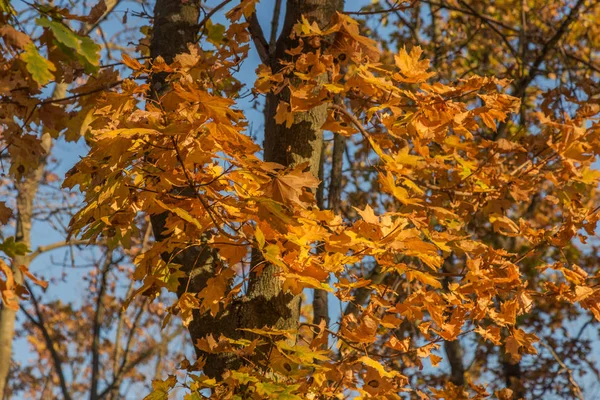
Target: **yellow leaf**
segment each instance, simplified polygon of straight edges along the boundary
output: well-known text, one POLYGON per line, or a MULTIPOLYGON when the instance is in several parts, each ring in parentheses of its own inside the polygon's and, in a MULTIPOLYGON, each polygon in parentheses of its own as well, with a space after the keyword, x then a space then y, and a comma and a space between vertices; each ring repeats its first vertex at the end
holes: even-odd
POLYGON ((166 210, 171 211, 185 221, 193 224, 199 229, 203 228, 199 221, 186 211, 181 208, 173 206, 170 206, 157 199, 153 199, 158 205, 166 210))
POLYGON ((420 271, 414 270, 407 270, 406 275, 409 281, 416 279, 422 283, 429 285, 435 288, 441 289, 442 285, 436 278, 426 273, 420 271))

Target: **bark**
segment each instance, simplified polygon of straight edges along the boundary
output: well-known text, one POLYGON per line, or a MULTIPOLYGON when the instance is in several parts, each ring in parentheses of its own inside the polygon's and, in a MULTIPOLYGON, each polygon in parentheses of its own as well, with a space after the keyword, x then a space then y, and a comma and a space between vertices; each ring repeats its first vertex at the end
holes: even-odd
MULTIPOLYGON (((288 128, 284 125, 276 124, 275 117, 278 104, 283 100, 289 103, 290 95, 289 90, 283 90, 279 94, 269 93, 266 101, 264 155, 265 161, 274 162, 287 166, 307 163, 309 171, 316 177, 322 176, 320 169, 323 149, 323 133, 321 128, 327 117, 327 104, 323 104, 304 112, 295 114, 293 124, 288 128)), ((328 25, 336 12, 343 10, 343 1, 309 0, 288 0, 282 33, 276 44, 276 49, 269 49, 271 67, 277 71, 281 60, 290 61, 291 57, 286 51, 299 45, 297 40, 290 38, 293 26, 304 16, 310 23, 315 22, 321 27, 328 25)), ((260 274, 255 274, 250 277, 249 288, 249 297, 252 299, 264 296, 269 309, 277 310, 273 317, 277 318, 276 326, 286 329, 296 329, 299 321, 301 300, 299 296, 292 296, 282 291, 281 282, 276 275, 278 271, 276 267, 267 265, 260 274)), ((315 291, 315 324, 323 320, 328 321, 327 293, 315 291)), ((323 75, 318 79, 324 82, 327 76, 323 75)))
MULTIPOLYGON (((341 195, 343 175, 342 177, 343 158, 345 149, 345 140, 344 136, 338 134, 334 134, 334 138, 332 159, 330 180, 328 190, 328 208, 338 215, 341 210, 341 195)), ((328 293, 324 290, 315 289, 313 299, 313 323, 319 325, 324 319, 326 328, 330 324, 328 293)), ((319 178, 321 181, 317 195, 317 201, 321 209, 325 208, 324 205, 324 175, 323 171, 324 159, 324 148, 321 154, 321 169, 319 172, 319 178)), ((327 282, 330 282, 328 277, 327 282)))
MULTIPOLYGON (((251 274, 246 297, 234 302, 225 310, 215 317, 205 314, 196 313, 188 329, 194 342, 211 334, 216 338, 222 335, 235 338, 248 335, 238 329, 268 326, 283 329, 294 329, 298 326, 300 310, 300 297, 283 292, 276 268, 267 264, 260 273, 251 274)), ((310 173, 319 176, 319 159, 323 144, 321 127, 326 118, 327 104, 296 116, 291 128, 275 124, 274 118, 279 100, 289 101, 289 92, 285 90, 278 94, 268 95, 265 116, 265 160, 280 163, 287 166, 308 162, 310 173)), ((186 50, 186 44, 194 40, 198 19, 199 1, 178 1, 158 0, 155 7, 154 31, 150 49, 152 57, 162 56, 167 62, 171 62, 175 54, 186 50)), ((303 14, 309 21, 315 21, 322 27, 328 24, 335 12, 342 10, 343 1, 309 0, 289 0, 282 33, 274 48, 265 53, 265 40, 255 15, 250 19, 253 38, 261 47, 259 51, 262 55, 269 54, 269 65, 277 67, 279 59, 289 59, 284 50, 297 46, 289 37, 293 26, 303 14)), ((177 260, 190 275, 189 291, 197 292, 204 288, 208 279, 214 275, 213 260, 215 255, 207 246, 201 246, 182 253, 177 260)), ((239 367, 243 362, 232 354, 204 354, 198 350, 198 355, 206 359, 204 371, 209 376, 219 378, 225 370, 239 367)), ((151 217, 156 239, 161 240, 167 213, 151 217)), ((152 88, 154 97, 166 89, 164 84, 165 76, 153 77, 152 88)), ((254 254, 253 261, 258 262, 259 258, 254 254)))
MULTIPOLYGON (((43 161, 39 166, 24 177, 20 182, 16 182, 17 194, 17 216, 15 238, 16 243, 23 243, 29 248, 31 244, 31 233, 33 206, 34 201, 44 169, 43 161)), ((7 398, 8 376, 10 370, 12 351, 12 345, 15 329, 15 324, 17 311, 5 307, 0 310, 0 392, 7 398)), ((29 255, 17 255, 12 260, 12 270, 16 284, 23 285, 23 275, 18 267, 23 265, 29 268, 30 260, 29 255)), ((50 138, 48 135, 47 142, 50 138)))
MULTIPOLYGON (((276 110, 279 103, 284 100, 289 103, 290 95, 287 89, 278 94, 271 93, 267 96, 265 122, 265 139, 264 143, 265 161, 277 162, 283 165, 295 165, 306 162, 311 173, 318 178, 320 174, 320 159, 323 149, 323 133, 321 128, 327 116, 327 104, 323 104, 303 113, 296 114, 292 125, 289 129, 284 125, 278 125, 275 121, 276 110)), ((288 0, 282 33, 276 44, 276 48, 269 51, 272 56, 270 62, 274 71, 279 70, 279 60, 289 61, 291 57, 285 51, 297 46, 297 41, 289 37, 294 24, 298 22, 303 14, 311 22, 315 22, 321 27, 326 26, 337 11, 343 11, 343 1, 309 0, 288 0)), ((299 296, 286 299, 287 295, 281 294, 281 284, 275 275, 276 269, 272 266, 267 266, 261 275, 251 277, 250 294, 256 293, 255 287, 273 294, 270 300, 281 305, 287 310, 287 321, 285 325, 296 328, 299 318, 300 300, 299 296)), ((328 308, 327 293, 320 291, 315 291, 314 308, 314 322, 318 324, 322 320, 328 321, 328 308)), ((323 75, 320 80, 324 81, 327 75, 323 75)))
MULTIPOLYGON (((325 327, 328 327, 330 322, 328 306, 329 305, 328 298, 328 294, 325 290, 313 289, 313 296, 312 304, 313 308, 313 324, 319 325, 321 321, 325 321, 325 327)), ((324 174, 326 146, 323 146, 320 157, 320 162, 319 177, 320 183, 318 187, 316 197, 318 209, 325 209, 325 202, 324 195, 325 189, 324 174)), ((329 283, 329 277, 327 277, 326 282, 329 283)), ((330 184, 329 190, 331 190, 331 186, 330 184)), ((326 346, 325 342, 322 346, 326 346)), ((318 251, 322 251, 320 248, 318 251)))

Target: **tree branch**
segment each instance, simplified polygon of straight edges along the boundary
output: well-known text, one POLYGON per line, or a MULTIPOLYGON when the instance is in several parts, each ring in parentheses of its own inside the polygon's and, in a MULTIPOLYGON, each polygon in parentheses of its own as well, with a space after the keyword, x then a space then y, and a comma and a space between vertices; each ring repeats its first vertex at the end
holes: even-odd
POLYGON ((34 325, 38 327, 41 331, 54 364, 55 370, 58 376, 62 393, 65 400, 72 400, 66 384, 66 381, 62 366, 62 361, 54 345, 54 342, 49 333, 45 325, 45 321, 40 309, 39 304, 32 291, 28 283, 24 281, 24 284, 31 295, 31 299, 37 319, 37 322, 26 310, 22 305, 21 309, 26 316, 34 325))
POLYGON ((572 370, 567 367, 567 366, 560 358, 553 348, 546 343, 540 340, 540 345, 544 347, 549 351, 552 356, 561 367, 567 374, 568 380, 571 385, 572 390, 574 395, 580 400, 584 400, 584 398, 581 389, 575 380, 573 376, 572 370))
POLYGON ((400 5, 406 2, 404 1, 400 2, 396 2, 396 5, 388 9, 383 10, 363 11, 345 11, 344 14, 351 15, 371 15, 382 14, 391 12, 402 11, 412 7, 416 2, 418 0, 413 0, 407 5, 400 5))
POLYGON ((89 240, 65 240, 42 246, 40 246, 30 254, 31 260, 46 252, 52 251, 64 247, 72 246, 85 245, 91 244, 89 240))
POLYGON ((90 396, 90 400, 96 400, 98 393, 98 385, 100 366, 100 355, 99 350, 101 329, 105 311, 104 302, 105 292, 106 294, 107 279, 110 269, 113 264, 112 253, 108 252, 104 265, 101 272, 100 284, 96 301, 96 306, 92 328, 92 344, 91 348, 92 354, 92 360, 91 364, 92 370, 90 396))
POLYGON ((248 25, 249 23, 248 29, 255 45, 260 58, 262 62, 266 65, 270 65, 271 60, 269 56, 269 45, 265 37, 255 12, 247 19, 248 25))

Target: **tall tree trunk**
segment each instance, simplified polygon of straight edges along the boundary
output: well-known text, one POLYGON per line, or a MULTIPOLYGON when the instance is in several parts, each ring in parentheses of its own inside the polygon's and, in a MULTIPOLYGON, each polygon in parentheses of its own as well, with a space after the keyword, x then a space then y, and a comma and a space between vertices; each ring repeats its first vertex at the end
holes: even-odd
MULTIPOLYGON (((15 242, 25 244, 29 249, 31 242, 31 233, 33 206, 34 201, 44 169, 44 163, 41 163, 37 168, 25 176, 20 182, 16 182, 17 192, 17 216, 15 238, 15 242)), ((4 306, 0 312, 0 392, 7 396, 5 392, 7 390, 8 376, 10 370, 12 351, 12 345, 15 329, 15 324, 17 311, 4 306)), ((23 275, 19 268, 21 266, 29 267, 30 259, 28 255, 16 255, 12 260, 12 270, 16 284, 23 285, 23 275)))
MULTIPOLYGON (((341 207, 342 175, 343 159, 345 148, 345 137, 338 134, 334 134, 331 169, 331 172, 328 189, 328 208, 336 214, 340 213, 341 207)), ((326 290, 315 289, 313 297, 313 323, 319 325, 321 321, 325 321, 325 326, 328 327, 330 322, 328 294, 326 290)), ((323 147, 321 155, 321 169, 319 172, 319 178, 321 182, 317 199, 320 208, 325 208, 323 192, 324 186, 324 176, 323 169, 325 152, 323 147)), ((330 282, 328 277, 327 282, 330 282)))
MULTIPOLYGON (((194 342, 210 334, 216 337, 223 335, 234 338, 245 334, 237 329, 268 326, 282 329, 297 328, 299 320, 300 297, 283 292, 275 267, 267 265, 260 274, 251 274, 246 298, 236 302, 215 317, 205 314, 196 313, 189 327, 191 337, 194 342)), ((265 160, 289 166, 308 162, 310 172, 317 177, 319 173, 319 159, 323 144, 321 127, 326 118, 327 106, 322 105, 309 111, 297 114, 291 128, 275 124, 276 108, 280 100, 289 101, 289 91, 285 90, 280 93, 268 95, 265 116, 265 160)), ((162 56, 167 62, 171 62, 175 54, 186 50, 186 44, 194 40, 199 13, 199 1, 181 1, 158 0, 155 7, 154 31, 150 49, 152 57, 162 56)), ((279 59, 290 59, 285 50, 296 46, 295 40, 289 38, 293 25, 304 15, 310 22, 314 21, 321 26, 328 24, 336 11, 342 11, 344 1, 308 0, 288 0, 283 30, 275 48, 268 51, 270 65, 277 67, 279 59)), ((188 250, 177 260, 190 275, 191 286, 187 289, 196 293, 206 286, 206 281, 215 273, 212 264, 214 253, 205 249, 198 248, 188 250)), ((200 350, 198 355, 206 358, 204 373, 219 378, 225 370, 238 367, 243 361, 231 354, 203 354, 200 350)), ((152 221, 155 236, 160 240, 167 214, 153 216, 152 221)), ((154 97, 164 89, 164 76, 153 77, 152 88, 154 97)), ((265 39, 256 37, 257 32, 253 32, 255 42, 267 43, 265 39)), ((255 15, 250 27, 256 28, 258 22, 255 15)))
MULTIPOLYGON (((15 237, 15 242, 25 244, 29 249, 31 246, 31 232, 34 203, 46 164, 45 158, 49 154, 52 144, 50 135, 45 132, 42 136, 42 145, 46 152, 39 161, 39 165, 15 183, 17 194, 16 204, 17 210, 15 237)), ((0 392, 4 397, 8 397, 7 390, 12 354, 12 344, 14 337, 16 316, 17 311, 2 306, 0 310, 0 392)), ((19 267, 24 266, 28 268, 31 262, 30 254, 16 255, 12 260, 12 270, 16 284, 23 285, 23 275, 19 267)), ((67 86, 63 84, 57 84, 53 93, 52 98, 60 98, 65 96, 67 86)))
MULTIPOLYGON (((323 133, 321 128, 327 117, 327 104, 323 104, 304 112, 295 114, 293 124, 289 127, 275 123, 276 110, 281 101, 290 102, 290 91, 286 89, 277 94, 269 93, 266 101, 264 155, 265 161, 274 162, 287 166, 293 166, 307 162, 309 171, 316 177, 320 177, 321 156, 323 149, 323 133)), ((275 266, 267 265, 260 274, 253 274, 250 278, 248 295, 252 299, 264 297, 267 302, 267 310, 272 310, 268 323, 279 328, 292 329, 297 328, 300 314, 300 296, 292 296, 282 291, 281 281, 276 275, 278 271, 275 266)), ((291 61, 291 56, 285 51, 298 46, 297 40, 290 38, 293 26, 304 16, 310 23, 315 22, 321 27, 328 25, 336 12, 343 10, 343 0, 330 1, 324 0, 288 0, 282 33, 276 44, 276 48, 269 51, 273 58, 269 60, 272 67, 277 72, 281 61, 291 61)), ((317 309, 315 315, 316 319, 328 319, 327 302, 320 293, 315 291, 317 309)), ((324 81, 328 77, 324 74, 317 79, 324 81)))

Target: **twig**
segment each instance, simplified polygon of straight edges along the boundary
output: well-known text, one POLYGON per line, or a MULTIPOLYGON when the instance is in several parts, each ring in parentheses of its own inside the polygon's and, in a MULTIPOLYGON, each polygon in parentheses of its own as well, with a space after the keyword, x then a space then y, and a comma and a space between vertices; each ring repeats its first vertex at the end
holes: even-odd
POLYGON ((27 282, 23 283, 31 295, 31 299, 35 313, 38 319, 37 322, 21 305, 21 309, 25 315, 34 325, 38 327, 41 331, 54 364, 55 370, 58 376, 62 393, 65 400, 72 400, 68 390, 64 373, 62 366, 62 361, 54 345, 54 342, 49 333, 46 327, 44 318, 39 306, 37 299, 36 299, 30 286, 27 282))
POLYGON ((270 51, 268 42, 266 40, 263 32, 255 12, 247 19, 248 25, 249 23, 248 29, 255 45, 260 58, 263 63, 270 66, 271 57, 270 59, 270 51))
POLYGON ((583 394, 580 387, 575 380, 573 376, 572 370, 567 367, 567 366, 560 358, 553 348, 546 343, 540 340, 540 344, 548 350, 552 356, 567 374, 569 383, 570 383, 574 395, 580 400, 584 400, 583 394))
MULTIPOLYGON (((417 0, 413 0, 407 5, 400 5, 397 1, 395 6, 388 9, 381 10, 365 11, 345 11, 344 14, 351 15, 371 15, 387 13, 391 12, 402 11, 407 9, 413 7, 417 0)), ((401 4, 405 3, 405 1, 402 1, 401 4)))

